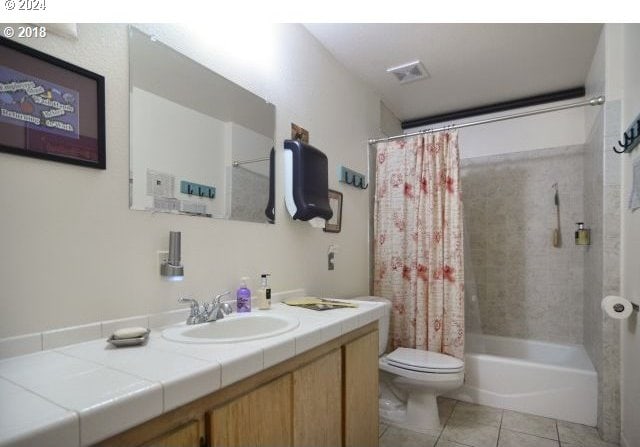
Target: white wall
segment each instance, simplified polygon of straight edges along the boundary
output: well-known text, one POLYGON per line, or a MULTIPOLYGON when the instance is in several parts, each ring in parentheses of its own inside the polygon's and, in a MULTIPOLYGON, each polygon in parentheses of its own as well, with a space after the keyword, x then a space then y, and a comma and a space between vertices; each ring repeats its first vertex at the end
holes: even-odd
POLYGON ((133 86, 130 101, 132 113, 131 122, 135 122, 135 129, 130 130, 132 149, 130 155, 133 182, 132 187, 132 200, 133 208, 138 210, 153 209, 154 205, 153 196, 147 194, 147 169, 173 175, 175 179, 172 197, 204 205, 207 213, 216 216, 225 216, 226 209, 225 148, 224 150, 226 125, 218 119, 133 86), (216 187, 216 199, 202 198, 195 195, 189 196, 180 192, 180 184, 182 180, 216 187))
POLYGON ((231 149, 232 161, 242 161, 253 160, 261 158, 267 158, 267 161, 243 164, 241 166, 248 170, 267 177, 269 176, 269 162, 268 158, 272 147, 274 143, 273 140, 240 125, 233 123, 231 125, 231 149))
MULTIPOLYGON (((638 312, 622 324, 622 385, 621 389, 622 405, 622 442, 624 447, 640 446, 640 326, 638 312)), ((632 154, 622 156, 623 162, 622 227, 622 295, 640 302, 640 277, 639 273, 640 259, 640 209, 632 213, 626 206, 630 191, 632 179, 632 164, 640 159, 640 149, 636 148, 632 154)), ((625 129, 640 112, 640 61, 637 56, 640 52, 640 24, 625 24, 623 31, 623 56, 622 122, 625 129)))
POLYGON ((402 131, 401 122, 386 105, 383 101, 380 101, 380 132, 384 135, 388 137, 404 133, 402 131))
POLYGON ((369 208, 367 192, 339 185, 336 177, 330 176, 330 187, 344 192, 343 226, 341 234, 325 233, 300 222, 294 222, 286 215, 282 195, 282 141, 290 136, 291 121, 310 130, 311 143, 328 154, 331 174, 340 163, 362 172, 366 170, 366 141, 379 130, 379 98, 335 61, 301 25, 254 25, 240 31, 230 26, 207 27, 200 35, 184 26, 146 26, 167 43, 276 105, 277 178, 276 225, 248 223, 132 211, 128 208, 129 147, 129 105, 127 30, 125 25, 80 25, 77 42, 52 35, 45 39, 24 41, 37 49, 106 76, 107 171, 102 171, 0 153, 0 246, 3 254, 0 258, 0 337, 175 308, 178 295, 190 295, 200 298, 210 297, 217 291, 237 287, 240 276, 271 272, 274 291, 304 287, 312 294, 349 296, 368 293, 368 255, 367 232, 369 208), (182 283, 166 283, 159 278, 156 251, 167 249, 169 230, 181 231, 186 278, 182 283), (339 244, 335 272, 325 270, 328 244, 339 244))
MULTIPOLYGON (((577 145, 585 142, 584 122, 585 118, 585 108, 570 109, 465 128, 459 129, 459 143, 461 159, 557 147, 577 145)), ((453 123, 459 124, 538 109, 580 101, 584 99, 576 99, 570 101, 566 101, 486 115, 450 122, 439 123, 434 125, 409 129, 405 129, 405 133, 413 132, 424 129, 445 126, 453 123)))

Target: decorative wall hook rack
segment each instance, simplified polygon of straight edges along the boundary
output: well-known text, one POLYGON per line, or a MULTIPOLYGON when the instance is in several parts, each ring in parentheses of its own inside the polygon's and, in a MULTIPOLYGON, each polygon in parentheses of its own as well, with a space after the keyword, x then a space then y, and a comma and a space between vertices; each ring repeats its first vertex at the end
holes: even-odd
POLYGON ((365 175, 341 165, 338 168, 338 173, 339 181, 358 188, 363 189, 367 189, 369 185, 367 181, 365 175))
POLYGON ((184 194, 193 195, 198 195, 196 196, 212 199, 214 199, 216 194, 216 188, 212 186, 204 185, 186 181, 181 181, 180 186, 180 192, 184 194))
POLYGON ((640 142, 640 113, 636 118, 623 134, 624 141, 618 141, 618 145, 622 148, 622 150, 618 150, 615 145, 613 148, 614 152, 619 154, 631 152, 640 142))

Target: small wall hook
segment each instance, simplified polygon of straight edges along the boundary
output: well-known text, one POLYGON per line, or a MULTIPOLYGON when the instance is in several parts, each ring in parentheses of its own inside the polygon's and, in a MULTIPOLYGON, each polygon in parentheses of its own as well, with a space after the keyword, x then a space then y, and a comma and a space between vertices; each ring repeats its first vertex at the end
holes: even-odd
POLYGON ((640 113, 635 120, 626 130, 623 134, 623 138, 624 142, 618 140, 618 144, 621 148, 621 151, 614 146, 613 148, 614 152, 619 154, 631 152, 640 142, 640 113))
POLYGON ((338 171, 338 178, 340 182, 356 187, 360 189, 368 189, 368 184, 366 181, 366 176, 343 166, 339 166, 338 171))

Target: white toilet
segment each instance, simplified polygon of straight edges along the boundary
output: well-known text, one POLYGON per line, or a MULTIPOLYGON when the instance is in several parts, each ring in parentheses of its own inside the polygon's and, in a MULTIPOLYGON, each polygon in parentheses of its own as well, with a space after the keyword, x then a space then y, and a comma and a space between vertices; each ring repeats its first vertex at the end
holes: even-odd
POLYGON ((439 353, 406 348, 399 348, 388 354, 384 354, 388 342, 391 304, 388 299, 377 297, 360 297, 359 300, 380 301, 385 303, 384 313, 379 322, 379 368, 380 376, 379 387, 380 391, 379 398, 380 417, 382 422, 419 432, 440 427, 440 421, 436 397, 462 386, 464 377, 464 362, 454 357, 439 353))

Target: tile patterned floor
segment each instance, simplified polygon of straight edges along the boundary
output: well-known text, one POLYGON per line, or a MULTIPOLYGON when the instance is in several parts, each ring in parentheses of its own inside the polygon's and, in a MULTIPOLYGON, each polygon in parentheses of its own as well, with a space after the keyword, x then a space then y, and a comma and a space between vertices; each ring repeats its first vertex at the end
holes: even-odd
POLYGON ((380 447, 616 447, 617 444, 607 443, 601 440, 595 428, 559 420, 474 404, 438 397, 438 405, 442 426, 427 433, 418 433, 380 423, 380 447))

